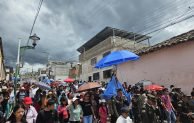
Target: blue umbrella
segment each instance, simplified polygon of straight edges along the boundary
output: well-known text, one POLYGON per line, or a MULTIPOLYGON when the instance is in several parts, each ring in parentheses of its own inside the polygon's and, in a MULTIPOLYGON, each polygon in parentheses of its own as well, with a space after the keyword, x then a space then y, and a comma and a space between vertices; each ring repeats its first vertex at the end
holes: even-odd
POLYGON ((48 77, 44 79, 43 82, 48 83, 48 84, 52 82, 50 81, 52 80, 48 79, 48 77))
POLYGON ((49 90, 51 90, 51 87, 50 86, 43 82, 38 82, 36 83, 35 84, 35 85, 42 89, 49 90))
POLYGON ((115 51, 103 58, 95 65, 95 68, 101 68, 110 66, 115 65, 116 65, 129 61, 134 61, 139 59, 139 56, 134 53, 127 50, 118 50, 120 51, 115 51))

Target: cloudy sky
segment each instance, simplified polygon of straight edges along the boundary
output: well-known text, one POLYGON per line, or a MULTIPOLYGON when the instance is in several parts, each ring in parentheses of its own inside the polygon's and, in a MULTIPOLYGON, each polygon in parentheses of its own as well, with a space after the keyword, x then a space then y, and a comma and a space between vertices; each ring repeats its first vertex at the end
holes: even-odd
MULTIPOLYGON (((47 62, 47 58, 58 60, 67 60, 78 59, 79 54, 76 49, 91 38, 97 33, 107 26, 123 29, 132 32, 146 34, 158 28, 190 15, 194 14, 194 0, 118 0, 48 0, 44 0, 43 4, 34 28, 33 33, 35 33, 41 38, 35 50, 28 50, 25 54, 25 58, 26 66, 32 65, 38 67, 47 62)), ((17 48, 19 37, 22 41, 22 45, 26 45, 30 31, 38 6, 39 0, 0 0, 0 35, 3 40, 5 58, 6 58, 5 62, 9 65, 15 65, 17 53, 17 48)), ((190 30, 194 28, 194 19, 192 18, 170 27, 169 27, 155 33, 150 34, 152 43, 154 44, 174 36, 190 30)))

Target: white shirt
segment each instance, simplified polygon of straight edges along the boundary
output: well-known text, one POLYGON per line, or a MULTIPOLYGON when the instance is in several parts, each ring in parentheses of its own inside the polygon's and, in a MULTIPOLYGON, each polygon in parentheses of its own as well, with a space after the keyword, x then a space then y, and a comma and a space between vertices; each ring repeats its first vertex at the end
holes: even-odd
POLYGON ((37 116, 38 115, 36 110, 33 106, 29 106, 31 107, 27 110, 25 110, 26 118, 26 119, 28 123, 35 123, 37 116), (26 113, 27 113, 27 114, 26 115, 26 113))
POLYGON ((121 115, 120 115, 117 120, 116 123, 133 123, 129 116, 126 118, 125 118, 121 115))

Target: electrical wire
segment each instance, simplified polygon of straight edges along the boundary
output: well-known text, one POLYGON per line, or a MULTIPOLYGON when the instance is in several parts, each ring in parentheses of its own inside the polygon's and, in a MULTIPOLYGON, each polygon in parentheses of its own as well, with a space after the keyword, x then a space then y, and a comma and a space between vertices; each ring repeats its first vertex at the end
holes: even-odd
MULTIPOLYGON (((44 0, 40 0, 39 3, 39 4, 36 15, 35 14, 35 19, 34 20, 31 28, 29 37, 31 36, 35 25, 37 19, 42 5, 43 1, 44 0)), ((30 38, 29 39, 28 37, 27 46, 28 46, 30 38)))

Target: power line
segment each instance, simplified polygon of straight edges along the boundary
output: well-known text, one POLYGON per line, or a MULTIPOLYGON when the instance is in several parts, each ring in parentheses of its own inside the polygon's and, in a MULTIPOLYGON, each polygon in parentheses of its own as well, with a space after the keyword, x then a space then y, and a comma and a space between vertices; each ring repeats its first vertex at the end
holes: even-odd
MULTIPOLYGON (((34 18, 33 24, 31 28, 29 37, 31 36, 33 31, 34 27, 35 24, 40 11, 43 1, 44 0, 40 0, 39 3, 39 4, 36 15, 35 16, 35 20, 34 18)), ((28 38, 27 44, 28 46, 29 42, 30 38, 28 38)))

